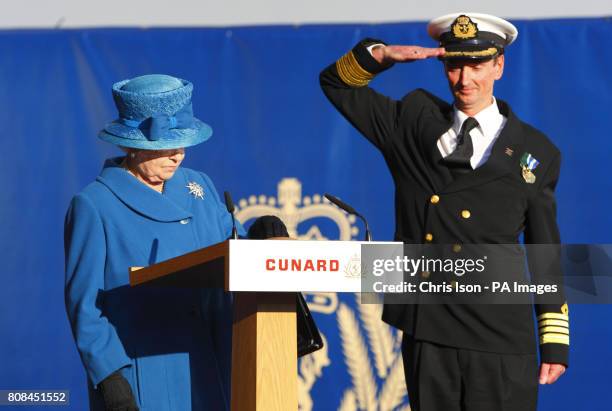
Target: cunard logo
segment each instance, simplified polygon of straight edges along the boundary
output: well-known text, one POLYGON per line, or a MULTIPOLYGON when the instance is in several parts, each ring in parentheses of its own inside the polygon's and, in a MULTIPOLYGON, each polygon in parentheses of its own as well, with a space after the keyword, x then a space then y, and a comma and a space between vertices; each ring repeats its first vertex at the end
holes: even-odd
POLYGON ((361 276, 361 260, 359 256, 360 255, 354 255, 347 264, 344 269, 344 274, 345 272, 346 277, 353 278, 360 278, 361 276))
POLYGON ((324 272, 326 271, 331 272, 338 271, 339 261, 334 259, 315 259, 285 258, 274 259, 273 257, 265 260, 265 267, 266 271, 283 271, 306 272, 310 271, 313 272, 324 272))

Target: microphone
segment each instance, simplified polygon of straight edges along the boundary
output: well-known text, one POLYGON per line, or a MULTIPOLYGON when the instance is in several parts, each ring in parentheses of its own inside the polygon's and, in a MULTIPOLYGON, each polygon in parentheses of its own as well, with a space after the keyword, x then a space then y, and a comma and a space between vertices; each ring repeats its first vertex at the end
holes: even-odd
POLYGON ((352 207, 331 194, 326 193, 324 196, 326 198, 332 203, 336 205, 336 206, 350 214, 354 215, 360 218, 364 222, 365 228, 365 236, 364 241, 368 242, 372 241, 372 236, 369 227, 368 223, 365 217, 359 213, 352 207))
POLYGON ((231 238, 236 240, 238 239, 238 235, 235 220, 234 213, 235 207, 230 194, 228 191, 224 191, 224 195, 225 203, 227 211, 231 214, 232 218, 232 231, 231 238))

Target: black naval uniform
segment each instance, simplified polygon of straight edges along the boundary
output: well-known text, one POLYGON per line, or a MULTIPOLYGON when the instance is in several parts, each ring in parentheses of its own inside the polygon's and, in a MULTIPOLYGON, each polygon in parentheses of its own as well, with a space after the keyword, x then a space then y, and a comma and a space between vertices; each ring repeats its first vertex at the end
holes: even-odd
MULTIPOLYGON (((413 90, 399 102, 384 96, 367 86, 372 77, 390 67, 381 65, 370 54, 366 47, 382 41, 367 38, 321 73, 320 82, 325 95, 347 120, 381 151, 391 172, 395 186, 395 239, 407 243, 450 244, 458 252, 463 244, 518 244, 522 232, 526 244, 558 244, 560 240, 556 219, 555 191, 560 169, 560 152, 542 133, 519 120, 506 103, 497 100, 499 110, 507 119, 486 163, 467 173, 456 175, 445 165, 437 145, 438 139, 452 127, 453 106, 422 89, 413 90), (519 163, 522 153, 529 153, 540 162, 533 172, 537 179, 529 185, 524 178, 519 163)), ((383 321, 405 332, 403 350, 410 401, 413 410, 494 410, 502 404, 505 410, 535 410, 538 377, 532 305, 423 305, 384 305, 383 321)), ((569 326, 567 305, 562 299, 552 304, 534 305, 539 327, 540 354, 542 362, 568 364, 569 326)), ((534 277, 542 273, 561 276, 559 261, 538 261, 538 256, 530 255, 528 260, 530 271, 534 277)))

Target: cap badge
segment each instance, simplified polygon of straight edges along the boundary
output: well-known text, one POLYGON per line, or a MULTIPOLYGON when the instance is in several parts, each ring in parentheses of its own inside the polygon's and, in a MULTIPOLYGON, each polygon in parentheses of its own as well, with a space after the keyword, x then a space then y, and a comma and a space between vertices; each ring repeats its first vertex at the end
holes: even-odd
POLYGON ((189 194, 192 194, 195 198, 202 199, 204 198, 204 191, 202 186, 195 182, 189 182, 187 186, 186 186, 189 190, 189 194))
POLYGON ((535 159, 532 155, 528 153, 524 153, 520 160, 520 164, 522 171, 522 175, 526 183, 532 184, 536 182, 536 177, 533 173, 533 170, 539 165, 539 161, 535 159))
POLYGON ((468 16, 464 15, 459 15, 455 20, 451 26, 451 31, 454 38, 463 39, 468 39, 475 38, 478 33, 478 29, 476 24, 468 16))

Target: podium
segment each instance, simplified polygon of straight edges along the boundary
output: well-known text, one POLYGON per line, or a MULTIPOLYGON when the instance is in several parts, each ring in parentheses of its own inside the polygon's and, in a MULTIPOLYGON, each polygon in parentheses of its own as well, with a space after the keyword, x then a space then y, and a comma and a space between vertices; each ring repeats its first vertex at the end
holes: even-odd
POLYGON ((130 268, 130 285, 135 286, 149 285, 179 287, 208 287, 221 288, 234 294, 232 350, 231 411, 278 411, 297 410, 297 339, 295 292, 361 292, 360 269, 361 241, 228 240, 145 268, 130 268))

